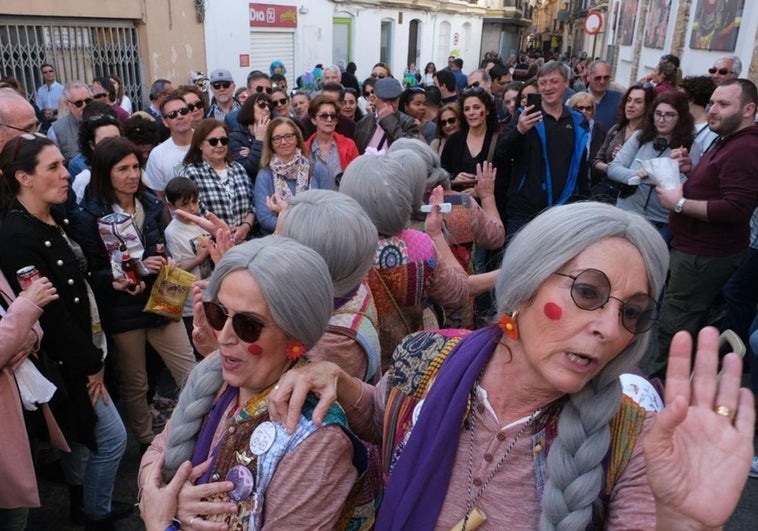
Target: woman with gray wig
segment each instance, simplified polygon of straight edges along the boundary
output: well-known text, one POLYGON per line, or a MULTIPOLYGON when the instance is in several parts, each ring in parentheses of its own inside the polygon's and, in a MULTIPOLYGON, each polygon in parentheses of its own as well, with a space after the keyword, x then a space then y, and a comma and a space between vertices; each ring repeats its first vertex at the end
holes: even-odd
POLYGON ((711 328, 700 331, 694 378, 690 379, 691 339, 681 332, 671 347, 664 410, 654 419, 623 393, 618 376, 635 365, 645 352, 658 312, 657 298, 663 286, 668 264, 667 247, 655 229, 640 216, 601 203, 578 203, 551 208, 523 228, 508 247, 497 284, 499 323, 467 335, 453 330, 410 335, 396 350, 392 368, 374 389, 325 362, 287 373, 271 400, 271 416, 293 427, 299 399, 307 389, 324 398, 313 414, 316 419, 333 398, 348 407, 350 426, 364 439, 383 442, 384 467, 389 479, 375 529, 539 529, 543 530, 716 528, 723 525, 737 504, 751 464, 755 414, 752 394, 740 388, 741 360, 733 354, 726 355, 721 379, 717 378, 718 332, 711 328))
MULTIPOLYGON (((417 171, 410 171, 389 155, 368 155, 357 157, 343 173, 340 191, 356 200, 363 208, 378 230, 379 236, 368 281, 377 304, 383 370, 387 368, 392 352, 401 338, 408 334, 423 328, 422 317, 426 298, 442 306, 461 306, 469 296, 468 277, 451 251, 442 232, 442 217, 437 205, 426 219, 426 232, 406 228, 414 210, 414 189, 423 190, 423 162, 417 157, 417 171)), ((442 188, 437 188, 431 197, 429 202, 436 206, 442 199, 442 188)))
POLYGON ((301 363, 301 356, 321 338, 332 311, 333 291, 326 264, 315 251, 291 239, 273 236, 236 246, 223 256, 210 279, 204 309, 209 325, 217 331, 219 350, 196 366, 182 392, 177 407, 164 432, 156 438, 142 460, 139 481, 141 487, 147 479, 147 467, 161 455, 164 459, 163 478, 170 481, 182 463, 190 459, 197 472, 194 484, 186 482, 178 496, 177 519, 190 528, 197 519, 227 524, 230 529, 241 529, 334 527, 339 522, 349 520, 352 504, 348 499, 366 461, 365 447, 348 431, 343 411, 332 407, 326 422, 317 427, 311 420, 315 396, 303 406, 297 428, 292 436, 268 420, 268 397, 280 376, 301 363))

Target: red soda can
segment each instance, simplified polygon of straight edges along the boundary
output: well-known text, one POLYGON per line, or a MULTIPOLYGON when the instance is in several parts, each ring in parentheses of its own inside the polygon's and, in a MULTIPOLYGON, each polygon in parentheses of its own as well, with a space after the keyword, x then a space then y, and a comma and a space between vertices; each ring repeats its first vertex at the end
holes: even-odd
POLYGON ((30 265, 22 268, 17 271, 17 278, 20 286, 22 290, 26 289, 31 285, 34 280, 41 278, 41 275, 37 269, 34 265, 30 265))

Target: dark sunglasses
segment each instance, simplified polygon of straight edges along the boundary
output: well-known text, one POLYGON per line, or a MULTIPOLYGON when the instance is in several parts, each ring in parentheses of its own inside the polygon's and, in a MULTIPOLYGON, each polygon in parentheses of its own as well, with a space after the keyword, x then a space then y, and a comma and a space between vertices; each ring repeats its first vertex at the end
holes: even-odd
POLYGON ((98 93, 100 94, 95 94, 93 95, 93 99, 99 100, 100 99, 106 98, 108 95, 108 93, 98 93))
POLYGON ((284 105, 289 101, 287 97, 276 100, 272 100, 273 104, 276 105, 284 105))
POLYGON ((571 275, 557 272, 553 274, 572 279, 571 290, 571 297, 578 308, 589 311, 593 311, 604 307, 610 299, 615 299, 621 303, 620 315, 624 328, 634 334, 641 334, 651 329, 656 323, 658 316, 658 304, 650 295, 643 293, 638 293, 625 300, 619 299, 610 295, 611 287, 610 281, 604 272, 594 269, 586 269, 575 275, 571 275))
POLYGON ((322 113, 317 115, 317 119, 318 118, 325 121, 332 121, 337 119, 338 115, 335 113, 322 113))
POLYGON ((210 146, 215 147, 220 143, 222 146, 226 146, 229 142, 229 138, 225 136, 221 136, 223 137, 212 137, 206 138, 206 140, 210 146))
POLYGON ((211 327, 217 331, 221 331, 224 327, 227 320, 231 317, 233 330, 239 339, 247 343, 253 343, 259 339, 262 330, 267 324, 251 314, 241 313, 236 313, 232 316, 227 313, 225 308, 217 302, 211 301, 205 301, 203 304, 206 319, 211 327))
POLYGON ((592 110, 594 108, 591 106, 576 105, 572 107, 574 109, 581 112, 588 112, 592 110))
POLYGON ((188 112, 192 112, 195 110, 204 110, 204 103, 201 101, 199 101, 195 103, 188 103, 186 108, 190 111, 188 112))
POLYGON ((269 102, 265 100, 262 99, 255 102, 255 104, 261 109, 268 109, 273 105, 269 102))
POLYGON ((221 81, 219 82, 213 82, 211 85, 213 89, 217 90, 222 89, 226 89, 230 88, 231 84, 231 82, 225 81, 221 81))
POLYGON ((267 94, 271 94, 273 91, 274 90, 270 87, 256 86, 255 91, 258 93, 264 92, 264 90, 267 94))
POLYGON ((457 122, 457 118, 455 117, 451 117, 453 118, 444 119, 440 119, 439 122, 442 126, 451 125, 455 124, 457 122))
POLYGON ((475 82, 469 85, 467 85, 466 89, 478 88, 480 86, 480 82, 478 81, 475 82))
POLYGON ((364 90, 364 92, 363 93, 366 98, 370 97, 374 92, 373 90, 364 90))
POLYGON ((374 78, 383 79, 387 77, 385 74, 381 74, 371 73, 371 77, 374 78))
POLYGON ((714 67, 710 68, 709 68, 708 72, 712 75, 716 74, 718 72, 720 75, 725 76, 731 73, 730 72, 729 70, 725 68, 718 69, 714 67))
POLYGON ((164 118, 171 119, 173 119, 172 120, 176 118, 180 115, 182 116, 186 116, 190 111, 189 107, 183 107, 183 108, 176 110, 170 112, 164 115, 164 118))
POLYGON ((88 105, 93 102, 93 98, 86 98, 82 100, 70 101, 72 100, 67 100, 70 104, 74 105, 76 108, 80 108, 84 105, 88 105))

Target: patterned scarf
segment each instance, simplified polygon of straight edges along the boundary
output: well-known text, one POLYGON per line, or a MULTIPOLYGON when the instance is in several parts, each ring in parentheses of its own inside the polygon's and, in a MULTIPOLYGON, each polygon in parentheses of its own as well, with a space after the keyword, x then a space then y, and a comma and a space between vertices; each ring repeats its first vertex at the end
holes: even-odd
POLYGON ((300 149, 296 149, 295 155, 291 161, 287 162, 282 161, 277 155, 274 155, 270 163, 274 180, 274 189, 279 195, 281 199, 288 200, 293 196, 287 181, 296 181, 295 195, 300 192, 308 189, 310 177, 309 168, 310 164, 307 157, 303 156, 300 149))

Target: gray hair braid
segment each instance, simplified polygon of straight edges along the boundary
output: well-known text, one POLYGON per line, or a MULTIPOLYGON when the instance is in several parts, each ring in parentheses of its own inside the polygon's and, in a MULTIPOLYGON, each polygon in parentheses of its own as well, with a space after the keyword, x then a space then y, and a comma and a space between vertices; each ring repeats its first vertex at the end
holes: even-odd
POLYGON ((547 480, 544 488, 539 526, 540 530, 580 531, 586 529, 592 520, 593 503, 597 500, 604 482, 604 471, 603 462, 611 443, 610 421, 618 410, 622 395, 621 384, 617 378, 598 390, 592 382, 575 394, 570 395, 560 414, 558 421, 558 434, 551 446, 546 459, 547 480))
POLYGON ((167 439, 164 457, 163 478, 166 482, 170 481, 181 464, 192 456, 197 437, 205 415, 208 413, 223 382, 221 371, 221 360, 219 355, 212 355, 198 363, 191 372, 185 385, 180 394, 177 405, 171 417, 171 431, 167 439))

